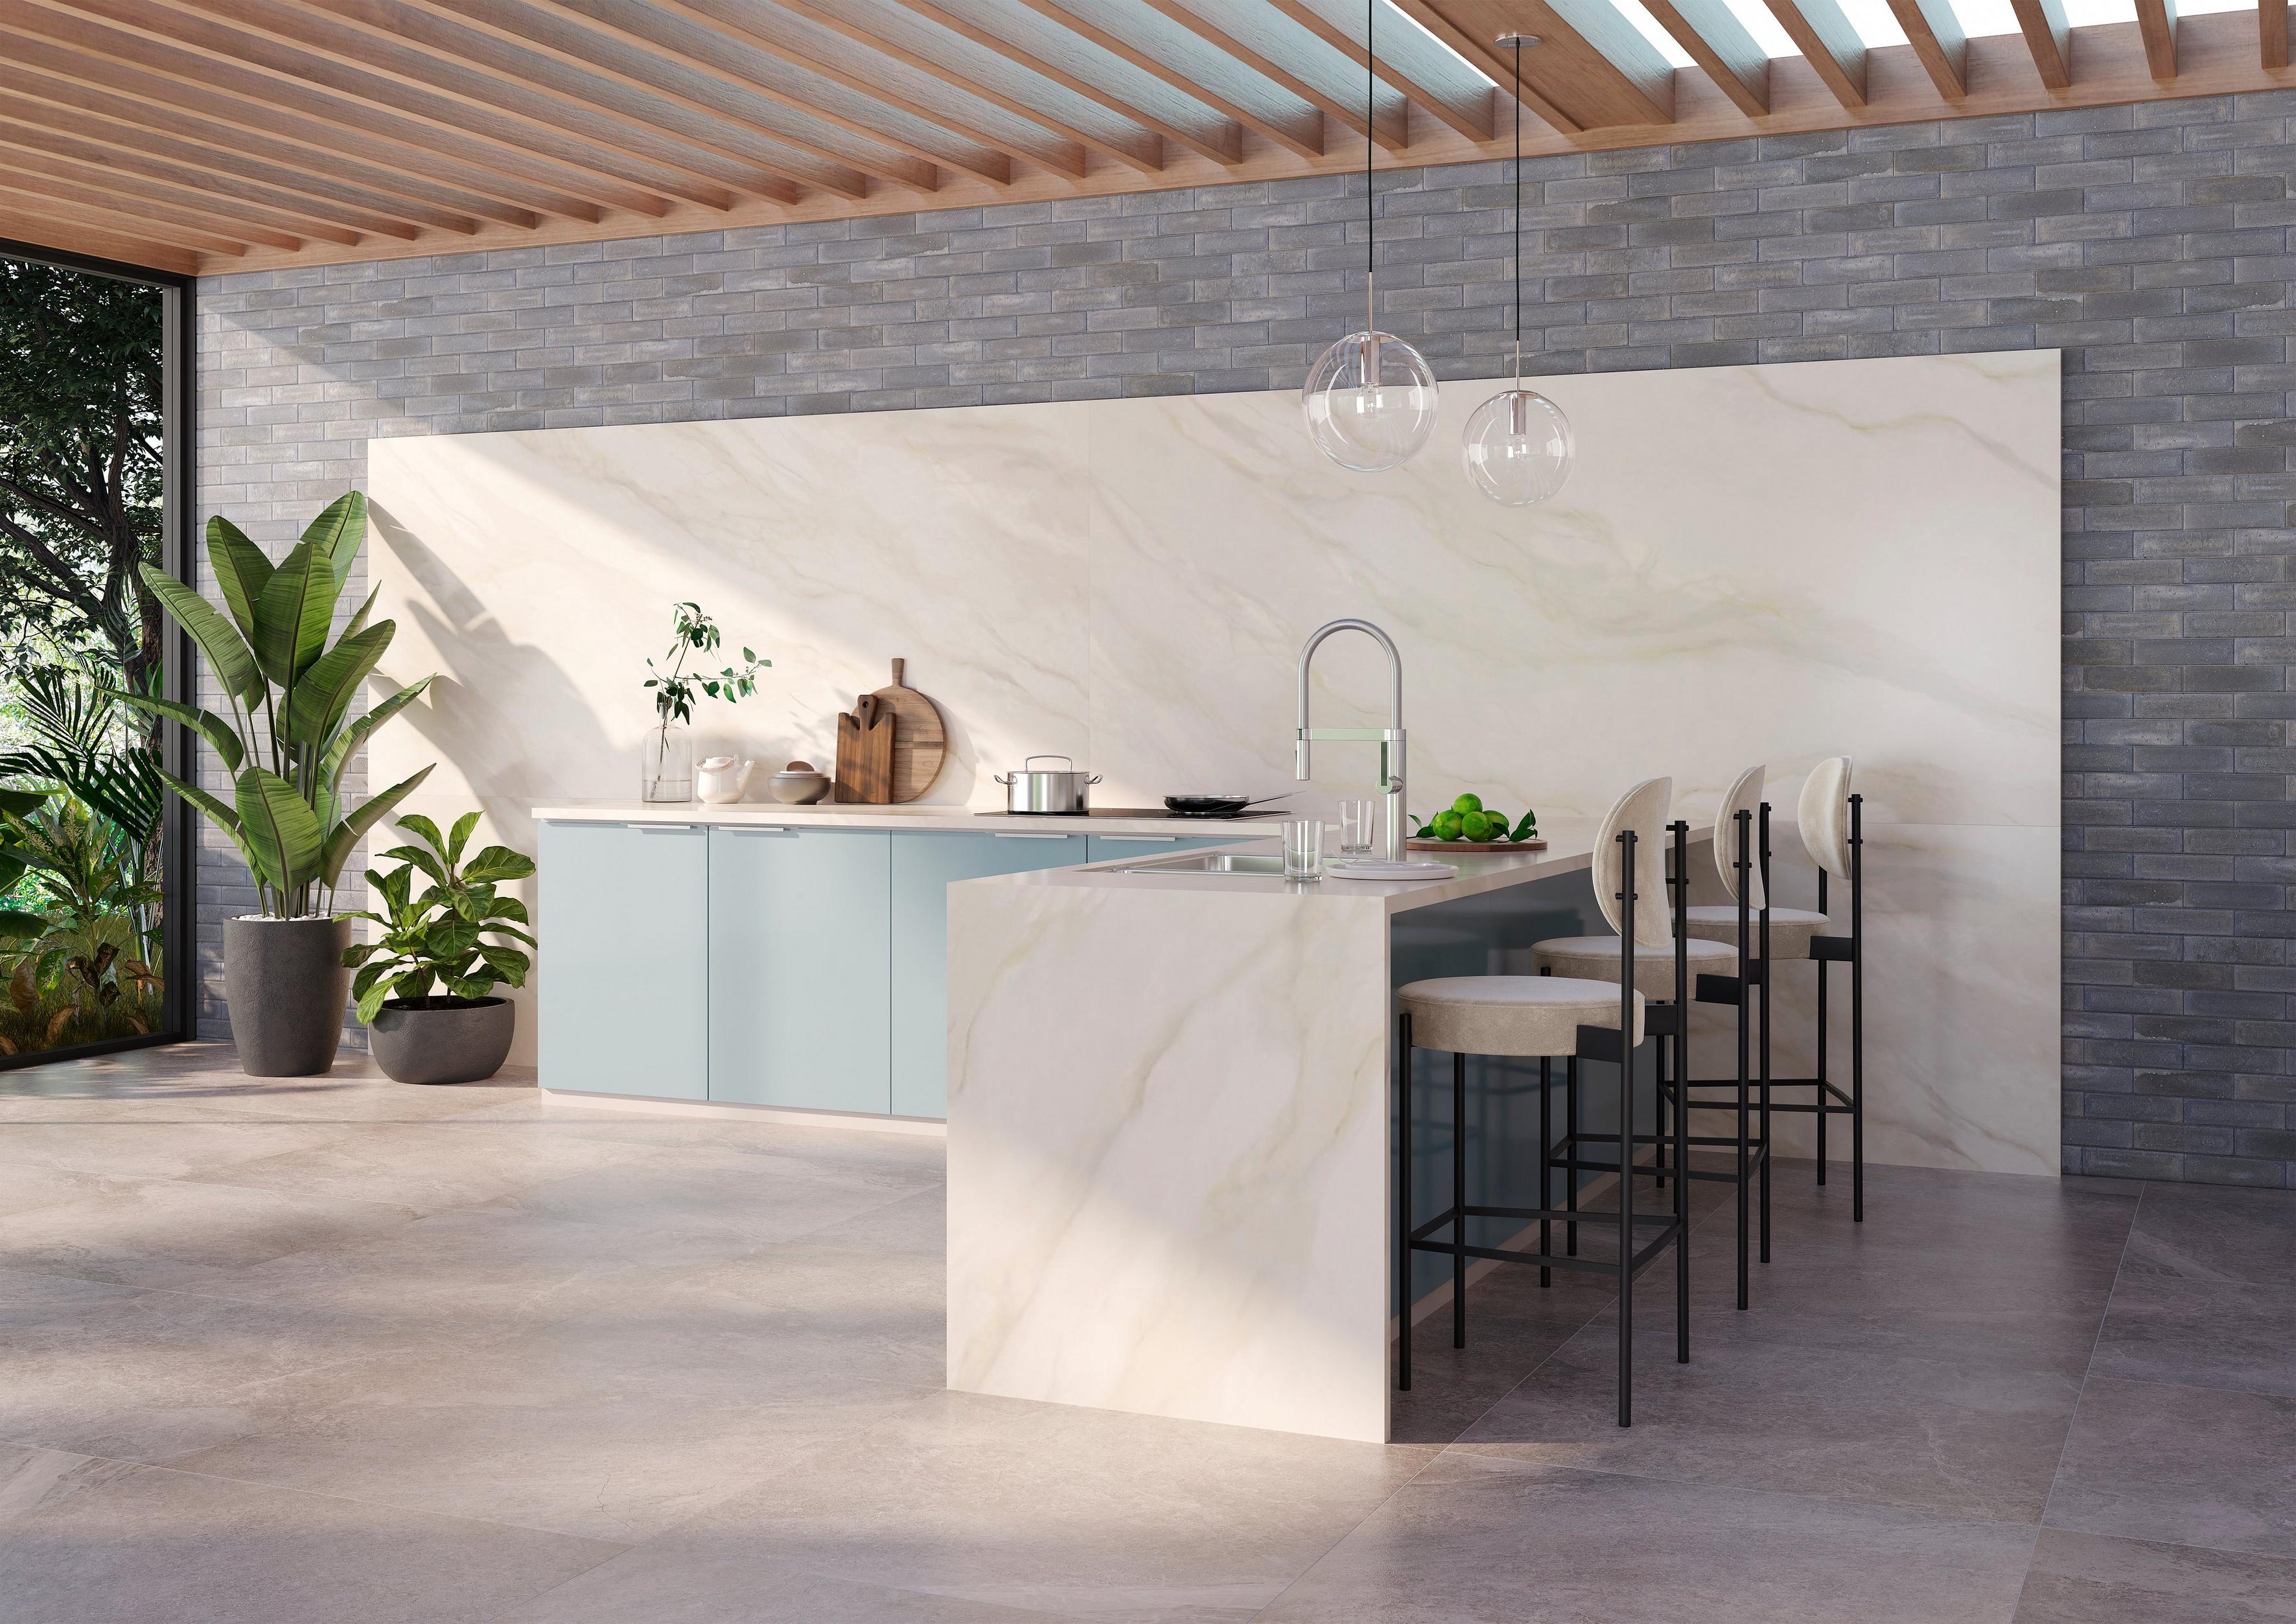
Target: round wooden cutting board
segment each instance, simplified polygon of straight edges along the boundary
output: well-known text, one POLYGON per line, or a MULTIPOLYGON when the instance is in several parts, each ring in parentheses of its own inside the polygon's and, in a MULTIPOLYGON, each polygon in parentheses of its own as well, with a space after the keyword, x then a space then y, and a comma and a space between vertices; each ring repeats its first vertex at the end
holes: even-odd
POLYGON ((926 792, 941 771, 947 757, 947 733, 939 709, 928 696, 903 684, 905 660, 891 660, 891 684, 873 695, 895 718, 892 767, 891 800, 896 803, 913 801, 926 792))
POLYGON ((1431 851, 1531 851, 1544 849, 1547 842, 1543 837, 1535 836, 1520 841, 1476 841, 1412 838, 1406 843, 1408 849, 1431 851))

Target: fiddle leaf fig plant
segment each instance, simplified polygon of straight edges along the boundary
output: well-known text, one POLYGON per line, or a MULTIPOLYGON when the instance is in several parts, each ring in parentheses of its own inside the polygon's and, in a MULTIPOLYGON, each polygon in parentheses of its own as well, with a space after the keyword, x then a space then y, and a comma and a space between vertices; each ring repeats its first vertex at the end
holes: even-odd
POLYGON ((349 947, 342 962, 357 970, 352 988, 359 1021, 371 1024, 387 1000, 401 1000, 423 1008, 454 1007, 488 997, 497 983, 523 987, 531 962, 527 953, 497 937, 536 945, 522 901, 496 894, 497 883, 534 874, 533 860, 502 845, 488 845, 463 863, 463 855, 480 815, 473 810, 463 816, 443 838, 432 819, 415 814, 398 821, 398 826, 424 842, 390 849, 381 857, 401 860, 402 866, 387 872, 368 870, 365 878, 386 911, 352 914, 384 927, 380 939, 349 947), (419 896, 413 890, 419 878, 429 882, 419 896))
POLYGON ((406 685, 356 719, 348 714, 357 692, 390 647, 396 623, 368 620, 376 598, 371 594, 332 644, 328 637, 337 603, 366 535, 367 507, 356 489, 329 504, 276 566, 234 524, 218 515, 210 519, 205 540, 225 607, 221 611, 182 582, 148 563, 141 568, 144 586, 201 649, 226 702, 228 717, 191 704, 114 689, 111 696, 146 713, 185 724, 201 736, 233 781, 229 800, 163 772, 167 784, 231 837, 257 882, 263 914, 275 917, 308 917, 329 912, 341 871, 357 842, 429 775, 429 766, 357 806, 343 798, 340 781, 352 757, 374 731, 423 693, 431 677, 406 685))

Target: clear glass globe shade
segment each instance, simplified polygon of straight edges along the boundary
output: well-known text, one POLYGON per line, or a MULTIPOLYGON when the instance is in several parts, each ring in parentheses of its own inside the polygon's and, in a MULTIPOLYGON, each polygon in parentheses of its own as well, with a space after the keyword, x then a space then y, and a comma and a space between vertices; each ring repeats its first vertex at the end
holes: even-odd
POLYGON ((1326 349, 1309 373, 1300 398, 1308 430, 1317 447, 1331 460, 1353 471, 1375 472, 1394 468, 1421 450, 1431 434, 1437 416, 1438 386, 1431 366, 1412 346, 1388 333, 1357 332, 1346 336, 1326 349))
POLYGON ((1529 505, 1554 496, 1568 478, 1575 447, 1571 428, 1560 408, 1542 395, 1520 388, 1503 390, 1480 406, 1470 418, 1464 438, 1463 457, 1466 476, 1483 495, 1505 505, 1529 505))

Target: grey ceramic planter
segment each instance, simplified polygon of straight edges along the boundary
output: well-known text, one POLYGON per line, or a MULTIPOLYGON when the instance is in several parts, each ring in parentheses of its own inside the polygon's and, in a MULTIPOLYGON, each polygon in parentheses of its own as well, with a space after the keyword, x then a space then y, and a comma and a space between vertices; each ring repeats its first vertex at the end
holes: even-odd
POLYGON ((446 1085, 479 1081, 493 1076, 505 1062, 514 1030, 516 1008, 504 998, 492 997, 464 1003, 426 1000, 387 1000, 370 1026, 371 1048, 379 1066, 393 1079, 406 1084, 446 1085), (443 1008, 423 1006, 445 1002, 443 1008))
POLYGON ((224 922, 226 988, 234 1038, 242 1071, 259 1078, 324 1075, 333 1065, 347 1011, 351 972, 341 963, 352 938, 348 918, 294 919, 230 918, 224 922))

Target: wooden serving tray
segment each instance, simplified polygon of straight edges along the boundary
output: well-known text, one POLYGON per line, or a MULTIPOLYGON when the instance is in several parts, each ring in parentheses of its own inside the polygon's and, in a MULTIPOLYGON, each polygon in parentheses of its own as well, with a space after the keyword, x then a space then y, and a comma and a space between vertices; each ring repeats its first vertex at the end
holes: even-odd
POLYGON ((1431 838, 1411 838, 1406 842, 1407 849, 1432 851, 1528 851, 1544 849, 1547 843, 1544 837, 1534 836, 1520 841, 1446 841, 1431 838))

